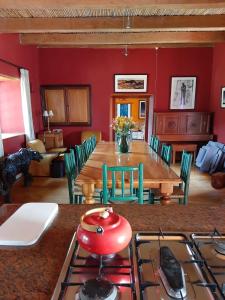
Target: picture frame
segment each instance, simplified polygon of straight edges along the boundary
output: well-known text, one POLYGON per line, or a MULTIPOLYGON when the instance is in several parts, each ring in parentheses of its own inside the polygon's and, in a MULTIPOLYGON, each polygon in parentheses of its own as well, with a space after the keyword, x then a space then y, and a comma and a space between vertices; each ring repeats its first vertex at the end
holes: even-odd
POLYGON ((221 108, 225 108, 225 87, 222 87, 221 94, 221 108))
POLYGON ((148 75, 144 74, 127 74, 129 75, 123 74, 115 74, 114 77, 114 91, 117 92, 121 93, 125 92, 134 93, 147 92, 147 83, 148 75))
POLYGON ((146 101, 144 100, 139 100, 139 119, 144 119, 146 116, 146 101))
POLYGON ((196 87, 196 82, 197 80, 195 76, 187 76, 183 77, 172 77, 171 82, 171 86, 170 105, 170 109, 179 110, 183 110, 194 109, 195 107, 196 87))

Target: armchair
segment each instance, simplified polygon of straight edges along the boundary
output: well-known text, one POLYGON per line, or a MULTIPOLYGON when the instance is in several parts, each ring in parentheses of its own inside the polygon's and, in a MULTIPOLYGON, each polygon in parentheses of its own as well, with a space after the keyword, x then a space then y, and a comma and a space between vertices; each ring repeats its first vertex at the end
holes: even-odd
POLYGON ((48 152, 47 152, 44 144, 41 140, 37 139, 30 141, 27 143, 27 147, 31 148, 33 150, 40 152, 43 157, 43 158, 40 162, 34 161, 32 161, 30 165, 29 172, 34 176, 50 176, 50 165, 53 159, 57 157, 59 153, 63 153, 68 149, 66 148, 53 148, 48 150, 48 152))

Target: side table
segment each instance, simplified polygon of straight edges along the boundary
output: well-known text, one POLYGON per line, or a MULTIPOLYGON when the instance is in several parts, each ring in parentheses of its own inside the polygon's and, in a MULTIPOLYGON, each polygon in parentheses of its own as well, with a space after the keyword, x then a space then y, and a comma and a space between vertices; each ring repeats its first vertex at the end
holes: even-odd
POLYGON ((193 152, 193 162, 195 161, 197 148, 197 144, 187 144, 183 143, 185 144, 172 144, 172 163, 175 164, 176 158, 176 153, 179 152, 185 151, 189 152, 193 152))

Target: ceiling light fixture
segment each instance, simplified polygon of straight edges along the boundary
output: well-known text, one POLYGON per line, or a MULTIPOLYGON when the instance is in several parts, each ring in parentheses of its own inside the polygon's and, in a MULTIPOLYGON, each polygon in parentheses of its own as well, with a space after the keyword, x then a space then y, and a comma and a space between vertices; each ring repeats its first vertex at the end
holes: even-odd
POLYGON ((124 54, 127 58, 128 55, 128 47, 129 46, 125 45, 124 54))
POLYGON ((125 30, 124 31, 124 38, 125 44, 124 42, 125 46, 124 51, 124 56, 127 57, 128 55, 127 35, 127 31, 125 31, 131 29, 132 25, 131 27, 131 19, 129 14, 129 10, 127 13, 127 17, 126 19, 124 18, 123 26, 125 30))
POLYGON ((127 22, 125 28, 126 29, 131 29, 131 22, 129 14, 127 17, 127 22))

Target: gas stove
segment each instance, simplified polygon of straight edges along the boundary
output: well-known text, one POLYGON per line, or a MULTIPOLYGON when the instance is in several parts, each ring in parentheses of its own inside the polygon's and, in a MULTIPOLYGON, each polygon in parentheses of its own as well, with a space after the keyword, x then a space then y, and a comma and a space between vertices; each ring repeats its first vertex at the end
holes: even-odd
POLYGON ((129 246, 122 251, 116 254, 103 257, 99 257, 91 254, 80 247, 75 236, 71 243, 69 251, 60 275, 53 295, 51 300, 84 300, 88 299, 125 300, 160 300, 175 299, 200 300, 215 299, 213 300, 225 299, 225 235, 221 234, 216 230, 211 233, 179 233, 163 232, 160 229, 159 232, 138 232, 134 234, 129 246))

